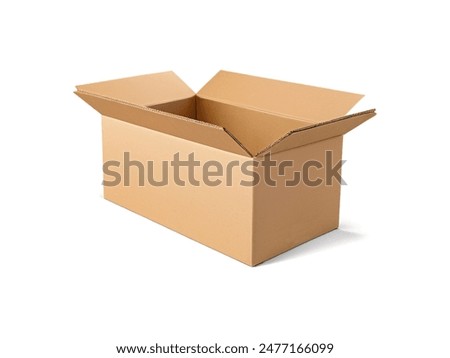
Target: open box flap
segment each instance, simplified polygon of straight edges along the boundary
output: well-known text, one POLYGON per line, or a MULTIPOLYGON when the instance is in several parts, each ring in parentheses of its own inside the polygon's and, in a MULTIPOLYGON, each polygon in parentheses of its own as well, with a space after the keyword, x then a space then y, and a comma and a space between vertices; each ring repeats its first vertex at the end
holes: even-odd
POLYGON ((251 155, 235 137, 225 129, 216 125, 172 114, 146 107, 82 91, 76 91, 75 93, 91 106, 103 115, 125 121, 129 123, 137 125, 205 145, 251 158, 251 155))
POLYGON ((183 99, 192 97, 196 94, 173 72, 161 72, 163 73, 152 74, 125 78, 89 84, 76 86, 77 91, 91 94, 113 99, 142 106, 150 106, 159 104, 183 99))
POLYGON ((290 116, 316 123, 345 115, 364 95, 350 93, 317 87, 269 79, 224 71, 220 71, 198 92, 198 96, 217 101, 245 107, 262 110, 272 113, 290 116))
POLYGON ((375 108, 367 111, 357 113, 338 118, 325 122, 293 130, 289 132, 285 135, 258 153, 256 156, 262 156, 268 152, 275 153, 280 152, 298 147, 330 138, 342 135, 346 133, 376 115, 375 108))

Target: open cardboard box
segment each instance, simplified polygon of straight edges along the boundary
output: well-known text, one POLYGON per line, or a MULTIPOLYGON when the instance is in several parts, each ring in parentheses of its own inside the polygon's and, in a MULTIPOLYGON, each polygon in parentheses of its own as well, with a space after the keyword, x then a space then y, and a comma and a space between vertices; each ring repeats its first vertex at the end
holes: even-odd
POLYGON ((102 114, 103 149, 104 169, 104 194, 105 198, 249 265, 256 265, 311 239, 337 228, 339 223, 340 180, 329 180, 327 170, 332 167, 339 171, 338 164, 342 156, 342 142, 344 134, 375 115, 375 109, 349 115, 345 114, 364 96, 356 94, 220 71, 196 94, 172 72, 153 74, 78 86, 75 93, 102 114), (186 163, 191 155, 197 164, 194 168, 178 167, 176 176, 172 165, 175 156, 186 163), (305 163, 310 163, 307 182, 303 181, 294 184, 297 170, 305 168, 305 163), (170 173, 166 183, 162 180, 164 173, 170 173), (267 165, 268 153, 273 164, 267 165), (283 161, 290 161, 291 165, 282 165, 283 161))

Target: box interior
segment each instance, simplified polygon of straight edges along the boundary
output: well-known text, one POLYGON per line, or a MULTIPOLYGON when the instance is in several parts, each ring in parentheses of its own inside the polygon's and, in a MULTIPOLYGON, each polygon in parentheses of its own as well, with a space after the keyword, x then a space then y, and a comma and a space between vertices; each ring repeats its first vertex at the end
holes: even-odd
POLYGON ((229 132, 252 153, 257 153, 290 131, 304 127, 309 126, 314 123, 304 120, 300 120, 281 115, 258 110, 256 109, 204 98, 195 95, 191 97, 184 99, 151 106, 149 108, 190 118, 196 120, 213 124, 223 127, 229 132))
POLYGON ((224 71, 220 71, 195 94, 175 73, 169 71, 156 74, 144 75, 77 86, 76 94, 103 115, 222 150, 249 157, 259 157, 269 152, 276 153, 344 134, 375 115, 375 109, 349 115, 348 112, 364 95, 299 84, 274 80, 224 71))

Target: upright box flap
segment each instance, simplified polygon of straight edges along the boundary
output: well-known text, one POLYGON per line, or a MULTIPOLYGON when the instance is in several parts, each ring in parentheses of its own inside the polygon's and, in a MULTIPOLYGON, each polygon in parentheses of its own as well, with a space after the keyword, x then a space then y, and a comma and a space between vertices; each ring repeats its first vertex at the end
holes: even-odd
POLYGON ((216 125, 164 112, 154 109, 125 102, 81 91, 74 92, 86 102, 103 115, 164 133, 219 149, 248 157, 252 156, 235 137, 224 128, 216 125))
POLYGON ((367 111, 357 113, 338 118, 322 123, 296 129, 291 131, 258 153, 256 156, 262 156, 268 152, 275 153, 280 152, 294 148, 345 134, 362 123, 376 115, 375 108, 367 111))
POLYGON ((220 71, 199 91, 198 96, 205 98, 250 108, 258 109, 277 114, 295 117, 315 123, 344 115, 364 96, 362 95, 300 84, 269 79, 224 71, 220 71))
POLYGON ((142 106, 150 106, 177 100, 179 100, 194 96, 195 94, 174 72, 163 72, 161 73, 144 75, 82 85, 76 87, 79 92, 89 93, 95 95, 122 101, 142 106))

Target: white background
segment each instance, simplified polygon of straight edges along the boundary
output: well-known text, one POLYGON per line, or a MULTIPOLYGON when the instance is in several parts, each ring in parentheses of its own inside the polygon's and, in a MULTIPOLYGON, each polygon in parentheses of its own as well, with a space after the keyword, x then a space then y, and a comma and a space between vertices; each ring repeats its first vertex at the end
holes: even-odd
POLYGON ((448 16, 443 2, 257 1, 88 1, 20 1, 0 5, 1 50, 0 211, 0 357, 116 357, 115 345, 218 343, 255 346, 263 342, 332 342, 336 346, 330 357, 449 357, 449 237, 448 100, 449 91, 448 16), (344 177, 349 185, 342 190, 341 229, 297 248, 253 269, 101 199, 101 131, 99 115, 71 92, 80 84, 172 69, 196 91, 220 69, 367 94, 359 109, 376 107, 379 115, 344 137, 344 177))

